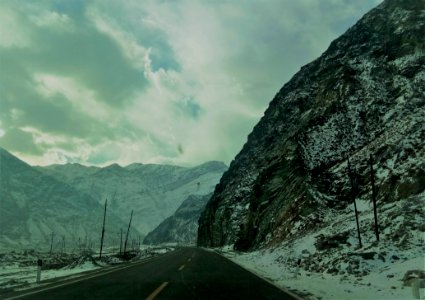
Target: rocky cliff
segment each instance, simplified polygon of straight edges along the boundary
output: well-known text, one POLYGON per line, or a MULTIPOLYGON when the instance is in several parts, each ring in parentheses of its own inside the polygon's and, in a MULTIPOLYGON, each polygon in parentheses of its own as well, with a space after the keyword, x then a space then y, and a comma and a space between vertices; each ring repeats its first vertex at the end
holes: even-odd
POLYGON ((231 164, 229 169, 223 176, 199 221, 198 244, 204 246, 235 245, 236 249, 245 250, 274 245, 289 238, 295 225, 307 231, 322 224, 324 211, 338 211, 350 205, 350 183, 347 171, 347 157, 349 157, 358 182, 357 199, 371 200, 371 191, 368 160, 371 154, 378 188, 378 209, 386 203, 398 201, 421 193, 425 187, 425 108, 425 0, 387 0, 368 13, 344 34, 333 42, 322 56, 304 67, 277 93, 260 121, 249 136, 247 142, 231 164))

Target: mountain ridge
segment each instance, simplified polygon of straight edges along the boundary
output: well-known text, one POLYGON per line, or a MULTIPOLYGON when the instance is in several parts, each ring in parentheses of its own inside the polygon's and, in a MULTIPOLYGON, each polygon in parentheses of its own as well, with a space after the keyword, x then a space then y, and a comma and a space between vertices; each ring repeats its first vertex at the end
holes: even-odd
POLYGON ((240 250, 249 250, 278 243, 291 236, 291 228, 302 219, 306 228, 313 228, 322 219, 320 211, 335 208, 345 208, 350 202, 350 185, 346 171, 346 158, 350 156, 352 165, 360 180, 359 198, 370 197, 370 188, 367 183, 369 154, 374 155, 374 165, 381 188, 378 200, 383 202, 394 201, 422 192, 424 176, 424 149, 422 143, 424 132, 424 74, 425 48, 421 32, 424 32, 424 2, 388 0, 369 12, 345 33, 330 44, 329 48, 317 59, 303 67, 280 90, 271 102, 264 115, 249 135, 247 141, 222 178, 200 219, 198 245, 215 247, 226 245, 233 245, 240 250))
POLYGON ((144 244, 149 244, 151 245, 176 243, 178 244, 191 245, 196 244, 198 224, 198 220, 201 213, 212 194, 205 195, 191 195, 185 199, 172 216, 168 217, 162 222, 152 231, 148 233, 143 241, 144 244))
POLYGON ((116 164, 110 165, 103 168, 69 164, 43 167, 36 167, 39 171, 53 176, 74 187, 81 192, 90 196, 102 204, 105 198, 109 198, 109 206, 124 220, 128 219, 130 212, 134 210, 135 217, 133 221, 135 226, 141 233, 142 237, 156 227, 166 218, 172 215, 185 199, 191 194, 200 195, 211 193, 222 174, 228 168, 224 163, 216 161, 209 161, 194 167, 184 167, 172 165, 148 164, 133 163, 128 166, 122 167, 116 164))
MULTIPOLYGON (((0 149, 0 190, 1 194, 0 205, 0 248, 50 248, 51 233, 55 234, 54 248, 61 247, 62 237, 75 247, 77 240, 87 239, 93 243, 97 243, 98 235, 101 229, 102 206, 90 196, 80 193, 71 186, 41 172, 9 153, 4 149, 0 149)), ((106 229, 108 233, 112 231, 112 224, 125 227, 125 223, 109 211, 106 229)), ((138 231, 131 228, 134 234, 139 235, 138 231)), ((112 244, 109 238, 104 244, 112 244)))
POLYGON ((103 168, 76 164, 54 165, 43 167, 33 167, 14 156, 5 149, 0 148, 0 248, 19 248, 48 247, 52 231, 57 238, 54 245, 60 247, 62 236, 72 245, 81 244, 84 240, 86 245, 99 243, 98 234, 101 230, 104 203, 108 198, 105 245, 116 246, 121 229, 126 230, 131 211, 134 211, 131 234, 131 238, 139 239, 152 230, 167 217, 173 214, 176 208, 191 194, 200 195, 211 193, 226 167, 223 163, 208 162, 192 168, 163 165, 142 165, 128 168, 114 165, 103 168))

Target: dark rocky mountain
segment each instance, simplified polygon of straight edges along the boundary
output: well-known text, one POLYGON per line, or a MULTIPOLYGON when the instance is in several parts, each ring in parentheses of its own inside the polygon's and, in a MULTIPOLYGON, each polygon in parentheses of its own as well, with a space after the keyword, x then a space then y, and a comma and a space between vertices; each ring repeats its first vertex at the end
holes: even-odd
POLYGON ((176 243, 190 245, 196 244, 198 227, 198 220, 200 216, 212 194, 206 195, 190 195, 181 205, 172 216, 166 219, 157 227, 146 236, 143 242, 145 244, 149 244, 153 245, 167 243, 176 243))
POLYGON ((291 230, 296 224, 306 231, 321 225, 324 211, 340 211, 350 204, 350 183, 347 171, 347 156, 350 158, 358 183, 357 197, 366 200, 371 199, 368 159, 372 154, 378 189, 378 209, 384 204, 419 195, 423 202, 425 183, 425 38, 425 0, 387 0, 368 13, 344 34, 333 42, 322 56, 304 67, 277 93, 260 121, 249 136, 247 142, 231 164, 229 169, 223 176, 199 221, 198 244, 202 246, 215 246, 232 245, 241 250, 248 250, 275 245, 291 237, 291 230))
MULTIPOLYGON (((87 194, 81 193, 73 187, 48 175, 42 173, 14 156, 0 147, 0 249, 10 249, 29 248, 43 250, 50 248, 51 234, 54 233, 54 251, 62 249, 64 240, 66 249, 73 249, 83 244, 87 247, 89 243, 96 247, 100 242, 100 234, 102 229, 103 213, 103 206, 87 194)), ((112 246, 115 235, 115 229, 120 227, 124 228, 128 225, 109 210, 107 216, 105 246, 112 246), (114 232, 114 236, 111 236, 110 232, 114 232)), ((138 231, 132 228, 132 233, 138 236, 138 231)))

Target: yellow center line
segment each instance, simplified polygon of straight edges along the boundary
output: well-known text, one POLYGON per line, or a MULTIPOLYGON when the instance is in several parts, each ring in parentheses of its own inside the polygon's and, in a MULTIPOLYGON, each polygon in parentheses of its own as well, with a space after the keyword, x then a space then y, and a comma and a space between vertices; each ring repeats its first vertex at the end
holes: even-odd
POLYGON ((180 271, 184 269, 185 265, 183 264, 178 270, 180 271))
POLYGON ((168 282, 165 282, 163 283, 153 292, 145 299, 147 300, 152 300, 165 288, 168 284, 168 282))

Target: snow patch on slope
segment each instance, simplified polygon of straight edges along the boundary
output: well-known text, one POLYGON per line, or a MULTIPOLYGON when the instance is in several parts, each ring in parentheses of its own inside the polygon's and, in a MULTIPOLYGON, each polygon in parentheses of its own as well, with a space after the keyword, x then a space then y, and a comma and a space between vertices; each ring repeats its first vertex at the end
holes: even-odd
POLYGON ((275 248, 261 250, 245 254, 232 252, 229 248, 225 249, 225 255, 231 259, 256 273, 273 281, 280 286, 295 291, 309 299, 412 299, 412 287, 403 286, 402 278, 407 271, 417 269, 425 270, 425 192, 421 194, 395 203, 390 203, 379 206, 378 213, 381 231, 380 236, 380 242, 376 242, 373 227, 373 212, 370 203, 364 199, 357 202, 360 213, 360 222, 363 247, 359 250, 353 210, 351 206, 341 213, 333 212, 326 215, 324 225, 311 232, 304 232, 301 226, 294 226, 291 238, 275 248), (318 241, 324 237, 331 241, 333 237, 339 237, 340 242, 327 249, 318 250, 318 241), (301 258, 300 268, 297 267, 297 262, 301 258))

